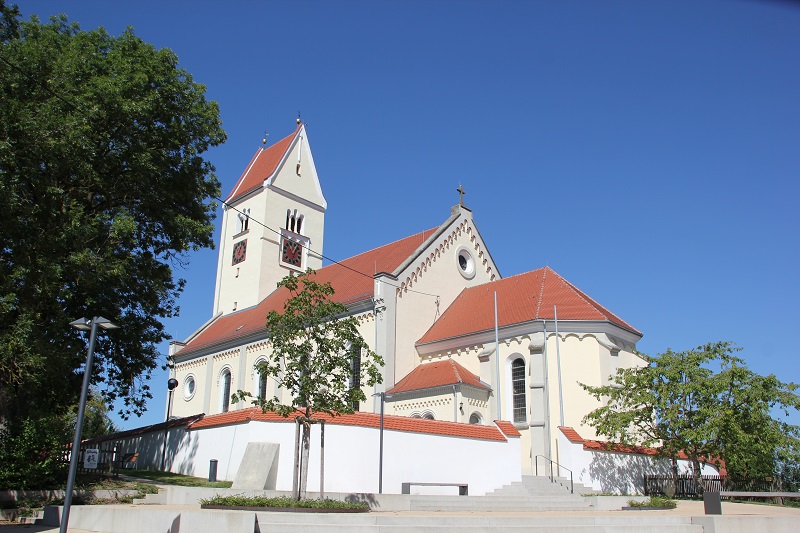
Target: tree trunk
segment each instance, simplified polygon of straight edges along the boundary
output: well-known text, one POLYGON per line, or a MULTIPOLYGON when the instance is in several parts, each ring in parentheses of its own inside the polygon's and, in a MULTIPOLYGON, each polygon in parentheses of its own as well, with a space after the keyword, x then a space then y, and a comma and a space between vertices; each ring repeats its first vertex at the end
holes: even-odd
POLYGON ((675 455, 671 455, 672 477, 672 485, 670 489, 665 489, 665 495, 670 498, 673 498, 678 492, 678 479, 679 475, 677 458, 675 455))
POLYGON ((308 470, 308 466, 310 443, 311 424, 307 418, 301 418, 302 428, 302 432, 299 481, 299 499, 306 499, 307 493, 308 470))
POLYGON ((693 470, 693 478, 698 495, 702 497, 705 488, 703 484, 702 473, 701 468, 698 457, 696 455, 692 455, 691 459, 693 470))

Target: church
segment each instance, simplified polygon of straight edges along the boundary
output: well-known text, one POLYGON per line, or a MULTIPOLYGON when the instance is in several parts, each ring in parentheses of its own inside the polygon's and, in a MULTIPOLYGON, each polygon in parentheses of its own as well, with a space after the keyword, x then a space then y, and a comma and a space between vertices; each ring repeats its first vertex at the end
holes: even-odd
POLYGON ((360 334, 384 361, 382 384, 364 392, 368 400, 357 407, 360 413, 380 413, 382 397, 386 414, 425 425, 430 419, 482 431, 491 427, 519 440, 512 459, 522 475, 535 473, 543 460, 564 461, 564 428, 592 440, 596 432, 581 422, 584 416, 599 405, 578 384, 602 385, 619 369, 647 364, 635 351, 643 334, 547 266, 504 278, 500 274, 470 210, 463 202, 463 188, 458 205, 442 209, 441 224, 338 262, 323 265, 324 224, 327 205, 304 123, 299 122, 293 134, 256 152, 224 203, 212 316, 189 337, 170 346, 171 376, 179 382, 166 411, 177 419, 203 413, 207 420, 236 420, 236 412, 252 411, 252 405, 231 402, 231 393, 239 389, 264 397, 275 396, 290 401, 270 378, 257 374, 256 365, 271 355, 264 324, 269 310, 283 311, 283 294, 275 286, 285 275, 313 268, 318 281, 331 283, 339 300, 358 321, 360 334))

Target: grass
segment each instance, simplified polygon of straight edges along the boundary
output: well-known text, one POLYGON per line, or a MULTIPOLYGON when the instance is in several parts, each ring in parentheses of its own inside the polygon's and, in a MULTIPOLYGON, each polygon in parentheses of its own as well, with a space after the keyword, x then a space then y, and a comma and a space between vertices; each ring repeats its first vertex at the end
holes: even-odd
POLYGON ((673 500, 669 498, 661 496, 652 496, 648 499, 643 501, 631 500, 628 501, 628 507, 658 507, 672 509, 676 507, 677 503, 673 500))
POLYGON ((193 477, 169 472, 144 470, 138 470, 130 473, 131 476, 146 479, 163 484, 196 487, 227 488, 231 487, 232 481, 224 481, 210 482, 204 478, 193 477))
POLYGON ((313 499, 299 500, 289 497, 244 496, 240 495, 224 496, 217 495, 213 497, 199 500, 201 505, 213 505, 237 507, 263 507, 296 508, 341 509, 368 510, 370 506, 365 502, 352 503, 338 500, 324 499, 313 499))

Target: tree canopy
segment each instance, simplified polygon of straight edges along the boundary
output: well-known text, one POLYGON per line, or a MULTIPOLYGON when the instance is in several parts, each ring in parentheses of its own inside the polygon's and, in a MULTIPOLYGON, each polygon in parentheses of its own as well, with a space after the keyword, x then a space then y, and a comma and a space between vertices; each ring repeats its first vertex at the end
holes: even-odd
MULTIPOLYGON (((383 364, 382 358, 370 349, 358 330, 358 319, 348 315, 347 307, 330 299, 335 293, 330 284, 316 282, 314 270, 309 269, 303 274, 285 277, 277 286, 289 292, 281 314, 273 310, 268 313, 266 326, 272 351, 269 359, 256 367, 260 375, 272 376, 284 393, 284 397, 262 395, 253 399, 251 403, 286 416, 301 414, 303 420, 302 453, 300 476, 301 482, 300 493, 304 495, 306 485, 311 416, 317 411, 334 415, 353 412, 358 403, 367 400, 361 386, 371 387, 382 382, 380 368, 383 364)), ((234 401, 245 400, 251 397, 250 393, 241 390, 232 396, 234 401)))
POLYGON ((748 369, 743 360, 734 355, 738 349, 728 342, 716 342, 681 352, 668 351, 655 357, 647 357, 649 366, 638 368, 619 369, 608 385, 596 387, 581 384, 594 397, 608 403, 586 415, 583 421, 595 427, 599 434, 624 443, 655 446, 666 456, 676 458, 683 451, 693 463, 695 478, 699 480, 701 461, 724 461, 730 473, 766 476, 778 474, 785 464, 796 463, 800 453, 800 428, 773 417, 776 411, 789 415, 789 410, 800 408, 797 384, 780 382, 774 375, 761 376, 748 369))
POLYGON ((169 337, 161 321, 179 313, 176 301, 185 283, 172 270, 183 263, 187 252, 211 245, 219 183, 203 152, 225 141, 216 103, 205 99, 205 87, 179 66, 174 52, 144 43, 130 28, 116 38, 101 28, 85 32, 61 15, 44 24, 35 17, 22 21, 17 10, 0 0, 0 295, 0 422, 7 423, 53 412, 65 413, 79 398, 87 338, 68 326, 77 317, 105 316, 122 328, 98 337, 93 382, 104 398, 116 404, 123 416, 141 413, 150 394, 142 379, 163 361, 157 345, 169 337))

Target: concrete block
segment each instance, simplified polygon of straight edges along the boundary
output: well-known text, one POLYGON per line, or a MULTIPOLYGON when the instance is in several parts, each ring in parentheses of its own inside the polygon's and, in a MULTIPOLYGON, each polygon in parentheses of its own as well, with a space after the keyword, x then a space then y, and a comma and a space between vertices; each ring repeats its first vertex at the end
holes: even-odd
POLYGON ((276 489, 279 450, 280 445, 276 443, 262 442, 251 442, 248 443, 231 488, 238 490, 272 490, 276 489))

